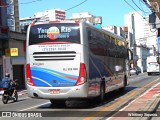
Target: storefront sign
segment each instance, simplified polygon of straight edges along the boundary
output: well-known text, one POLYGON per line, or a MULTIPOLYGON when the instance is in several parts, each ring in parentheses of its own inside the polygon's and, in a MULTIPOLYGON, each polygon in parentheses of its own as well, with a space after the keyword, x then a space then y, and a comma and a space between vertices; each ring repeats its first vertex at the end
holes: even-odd
POLYGON ((8 56, 18 56, 18 48, 9 48, 5 49, 5 55, 8 56))

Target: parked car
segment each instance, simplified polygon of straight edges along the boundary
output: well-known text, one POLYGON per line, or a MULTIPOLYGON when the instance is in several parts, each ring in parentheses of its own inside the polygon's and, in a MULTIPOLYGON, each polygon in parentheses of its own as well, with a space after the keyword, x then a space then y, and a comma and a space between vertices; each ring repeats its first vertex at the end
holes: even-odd
POLYGON ((139 71, 138 73, 138 69, 134 68, 130 68, 130 75, 138 75, 139 71))

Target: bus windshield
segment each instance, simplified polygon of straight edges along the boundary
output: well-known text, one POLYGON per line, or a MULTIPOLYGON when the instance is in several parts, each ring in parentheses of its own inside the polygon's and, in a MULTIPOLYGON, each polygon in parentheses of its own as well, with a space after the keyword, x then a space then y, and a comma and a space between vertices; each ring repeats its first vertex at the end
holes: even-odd
POLYGON ((32 26, 31 27, 29 37, 29 45, 42 44, 46 44, 63 43, 75 43, 80 44, 80 36, 79 25, 74 23, 54 23, 50 24, 40 24, 32 26))

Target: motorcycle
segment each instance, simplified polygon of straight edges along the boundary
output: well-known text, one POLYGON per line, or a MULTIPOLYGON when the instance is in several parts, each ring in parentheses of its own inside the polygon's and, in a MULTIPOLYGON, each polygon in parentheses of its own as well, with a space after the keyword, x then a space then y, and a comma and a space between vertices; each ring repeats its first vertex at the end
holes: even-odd
POLYGON ((18 99, 18 94, 16 90, 14 96, 12 96, 14 90, 11 90, 10 88, 10 84, 11 80, 6 80, 5 82, 4 80, 3 87, 4 93, 2 95, 2 102, 5 104, 7 104, 9 100, 13 100, 11 101, 16 102, 18 99))

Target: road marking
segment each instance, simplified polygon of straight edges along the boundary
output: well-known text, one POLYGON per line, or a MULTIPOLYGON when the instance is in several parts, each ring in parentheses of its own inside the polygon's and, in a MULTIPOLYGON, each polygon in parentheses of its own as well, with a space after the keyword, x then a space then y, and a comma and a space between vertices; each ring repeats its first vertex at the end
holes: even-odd
POLYGON ((91 115, 83 119, 84 120, 90 120, 95 117, 97 117, 103 113, 103 112, 107 111, 112 108, 118 105, 123 102, 128 98, 134 95, 146 87, 147 87, 155 82, 156 82, 159 80, 157 79, 155 80, 140 88, 130 93, 126 96, 120 99, 116 102, 102 109, 94 114, 91 115))
POLYGON ((132 79, 132 80, 136 78, 135 77, 137 78, 135 79, 140 78, 144 78, 147 77, 143 75, 143 76, 133 76, 128 79, 132 79))
POLYGON ((35 106, 24 109, 18 111, 24 111, 29 110, 35 108, 36 108, 45 104, 49 104, 51 102, 46 102, 35 106))

